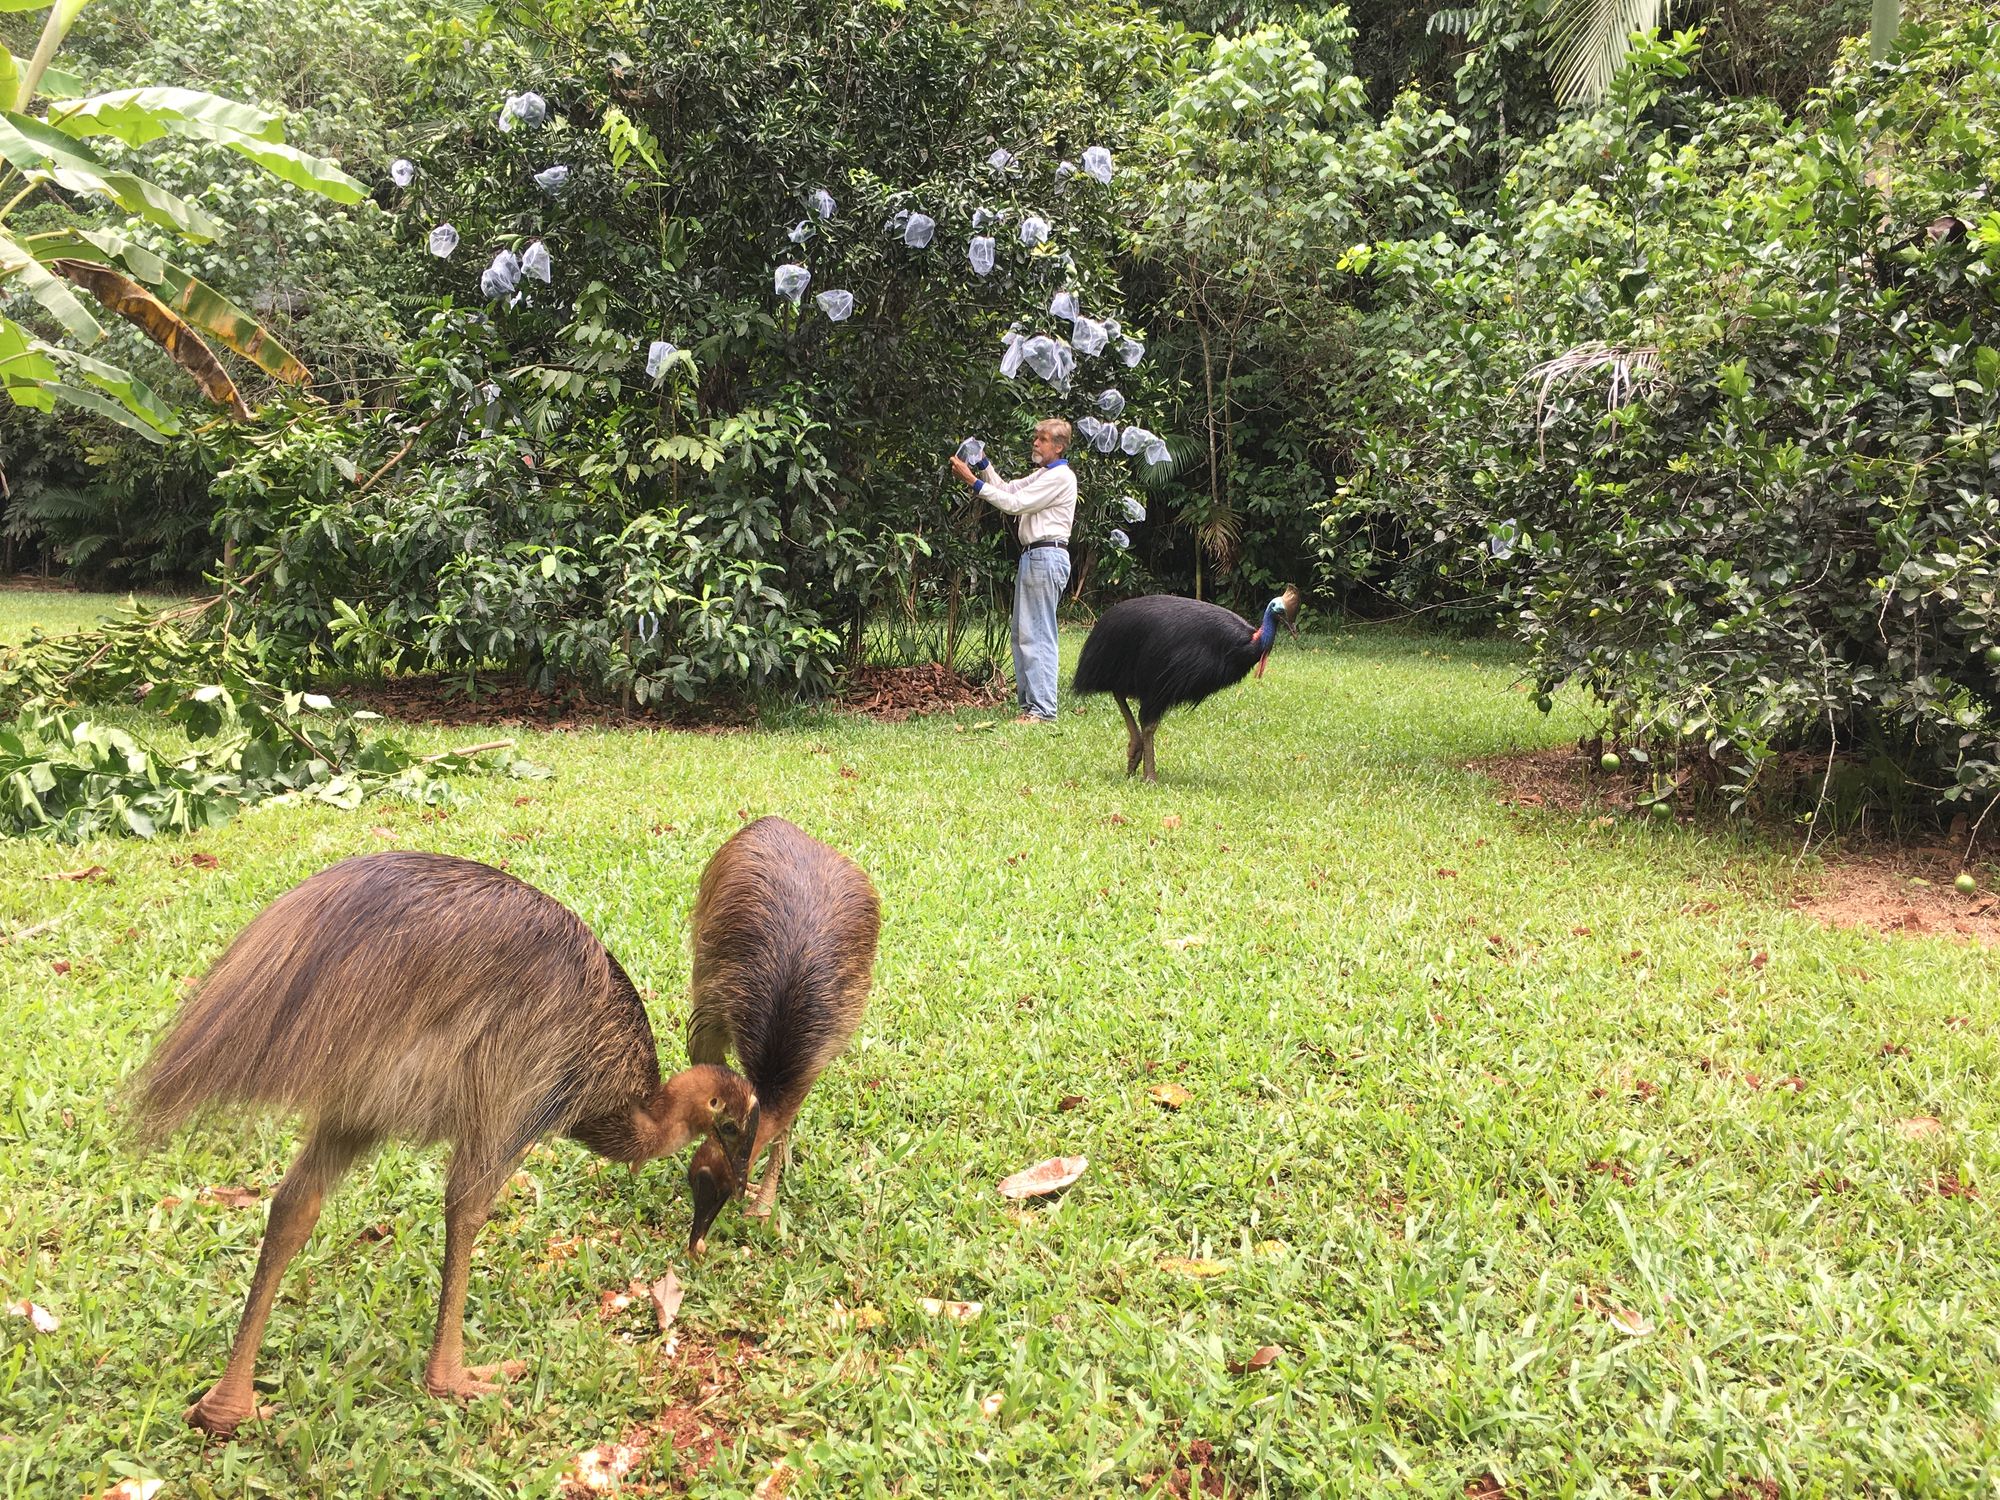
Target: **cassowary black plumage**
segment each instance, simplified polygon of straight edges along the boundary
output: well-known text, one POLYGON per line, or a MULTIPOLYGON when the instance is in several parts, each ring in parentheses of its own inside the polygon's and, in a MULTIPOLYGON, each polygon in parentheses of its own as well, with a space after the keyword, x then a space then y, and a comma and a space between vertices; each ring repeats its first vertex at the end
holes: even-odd
POLYGON ((1116 697, 1128 729, 1128 775, 1144 767, 1144 781, 1156 781, 1153 736, 1163 715, 1176 706, 1196 704, 1222 688, 1241 681, 1254 667, 1260 677, 1281 621, 1295 636, 1300 594, 1291 586, 1266 606, 1261 623, 1254 627, 1234 612, 1209 603, 1175 596, 1145 596, 1116 604, 1097 621, 1083 647, 1073 685, 1076 694, 1110 693, 1116 697), (1137 719, 1127 699, 1138 700, 1137 719))

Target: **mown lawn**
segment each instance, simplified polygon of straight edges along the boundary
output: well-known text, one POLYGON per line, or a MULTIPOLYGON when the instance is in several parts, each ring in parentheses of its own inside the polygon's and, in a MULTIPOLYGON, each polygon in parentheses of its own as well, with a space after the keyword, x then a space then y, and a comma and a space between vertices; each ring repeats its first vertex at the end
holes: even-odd
POLYGON ((87 628, 103 618, 117 613, 135 600, 150 607, 162 607, 179 601, 165 596, 150 595, 81 593, 63 590, 31 588, 0 588, 0 646, 19 645, 37 628, 50 635, 87 628))
MULTIPOLYGON (((2000 1483, 2000 1256, 1993 1216, 1999 992, 1992 955, 1938 940, 1823 931, 1785 907, 1793 853, 1723 832, 1505 808, 1468 758, 1573 737, 1581 711, 1534 712, 1508 650, 1351 630, 1281 647, 1269 675, 1166 725, 1157 788, 1126 781, 1117 710, 1101 700, 1051 730, 984 727, 994 713, 887 726, 831 715, 756 734, 587 733, 529 738, 550 782, 463 781, 467 804, 435 822, 400 804, 270 810, 194 840, 0 846, 0 933, 61 921, 0 951, 10 1034, 0 1126, 0 1291, 58 1315, 52 1335, 0 1316, 0 1493, 73 1498, 146 1473, 179 1495, 548 1495, 579 1452, 674 1410, 679 1431, 717 1436, 693 1493, 743 1495, 783 1460, 797 1496, 1157 1494, 1211 1477, 1174 1467, 1207 1452, 1229 1494, 1459 1496, 1491 1477, 1509 1496, 1968 1495, 2000 1483), (702 863, 743 818, 778 812, 850 852, 878 882, 886 917, 876 991, 860 1040, 811 1096, 777 1222, 724 1216, 705 1265, 687 1267, 681 1162, 630 1177, 563 1143, 537 1152, 483 1237, 467 1319, 471 1358, 531 1361, 507 1399, 442 1407, 418 1387, 437 1286, 441 1152, 388 1149, 335 1196, 279 1301, 261 1368, 274 1414, 206 1447, 179 1412, 221 1369, 264 1215, 198 1199, 204 1186, 273 1185, 293 1139, 280 1125, 203 1134, 142 1159, 121 1141, 115 1094, 193 976, 268 899, 341 856, 394 846, 500 861, 582 913, 646 987, 669 1064, 680 1058, 688 912, 702 863), (998 1177, 1054 1153, 1087 1153, 1090 1170, 1061 1200, 1020 1211, 997 1198, 998 1177), (643 1304, 604 1318, 599 1294, 674 1267, 690 1288, 671 1354, 643 1304), (982 1302, 968 1325, 926 1315, 923 1297, 982 1302), (1171 1081, 1190 1097, 1174 1112, 1146 1092, 1171 1081), (1231 1372, 1264 1344, 1283 1351, 1266 1369, 1231 1372)), ((689 1472, 662 1440, 626 1485, 663 1493, 689 1472)))

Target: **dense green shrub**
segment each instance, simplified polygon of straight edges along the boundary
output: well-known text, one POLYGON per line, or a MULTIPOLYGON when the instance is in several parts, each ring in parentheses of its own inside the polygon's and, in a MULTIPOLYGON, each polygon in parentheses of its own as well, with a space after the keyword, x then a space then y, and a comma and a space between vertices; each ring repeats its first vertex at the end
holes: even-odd
POLYGON ((1910 49, 1881 67, 1851 48, 1828 89, 1794 120, 1768 105, 1716 104, 1670 88, 1694 50, 1690 37, 1650 46, 1602 112, 1573 122, 1520 157, 1485 234, 1367 246, 1350 257, 1405 300, 1383 331, 1384 378, 1369 389, 1355 467, 1328 511, 1324 562, 1335 577, 1362 569, 1415 604, 1446 598, 1512 611, 1533 648, 1539 689, 1581 682, 1607 706, 1614 732, 1651 750, 1660 795, 1692 779, 1720 779, 1740 804, 1779 752, 1800 746, 1899 764, 1915 792, 1983 807, 2000 792, 2000 455, 2000 342, 1995 330, 2000 221, 1989 200, 2000 149, 2000 29, 1984 19, 1906 33, 1910 49), (1400 572, 1377 563, 1385 539, 1402 550, 1400 572))
MULTIPOLYGON (((1123 151, 1117 128, 1168 65, 1169 31, 1120 6, 1044 7, 653 3, 618 8, 546 3, 439 28, 419 71, 442 124, 407 148, 418 176, 394 202, 401 239, 439 308, 413 347, 395 411, 336 424, 280 422, 221 483, 254 617, 278 637, 352 668, 383 662, 468 674, 495 663, 654 700, 736 685, 810 688, 822 681, 869 612, 929 596, 947 607, 982 594, 1011 564, 997 520, 964 503, 943 462, 968 431, 1015 464, 1034 418, 1088 412, 1098 389, 1117 383, 1147 420, 1150 367, 1081 359, 1070 391, 997 373, 1008 326, 1053 330, 1051 296, 1069 286, 1092 317, 1117 319, 1122 308, 1114 259, 1130 174, 1106 187, 1064 166, 1098 143, 1123 151), (520 298, 483 298, 480 272, 498 251, 550 253, 551 282, 523 279, 520 298), (997 270, 981 279, 966 262, 975 211, 996 213, 997 270), (500 128, 502 95, 532 89, 550 101, 547 123, 500 128), (801 308, 773 293, 773 267, 796 259, 815 277, 801 308), (903 209, 936 219, 931 248, 912 250, 884 222, 903 209), (852 290, 854 315, 836 324, 814 308, 821 289, 852 290), (440 260, 423 248, 435 224, 454 225, 459 248, 440 260), (1047 244, 1025 247, 1016 231, 1030 213, 1054 226, 1047 244), (657 380, 644 369, 655 339, 678 347, 657 380), (537 172, 567 166, 560 189, 537 186, 537 172), (809 206, 820 188, 836 201, 831 219, 809 206), (996 147, 1016 157, 1005 172, 986 164, 996 147)), ((1078 455, 1086 499, 1079 530, 1094 543, 1113 526, 1132 461, 1078 455)))

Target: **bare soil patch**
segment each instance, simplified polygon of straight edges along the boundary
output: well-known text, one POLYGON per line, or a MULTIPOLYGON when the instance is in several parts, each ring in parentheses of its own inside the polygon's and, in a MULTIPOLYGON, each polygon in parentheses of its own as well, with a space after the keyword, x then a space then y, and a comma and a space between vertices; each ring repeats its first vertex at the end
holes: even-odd
MULTIPOLYGON (((1897 841, 1881 839, 1825 845, 1816 850, 1817 869, 1801 869, 1789 904, 1829 927, 1859 927, 1892 934, 1936 936, 2000 947, 2000 895, 1993 890, 1995 869, 1977 857, 1969 864, 1981 887, 1970 896, 1957 891, 1953 880, 1965 868, 1963 845, 1932 837, 1897 841)), ((1644 815, 1645 786, 1626 772, 1604 774, 1576 748, 1563 747, 1481 758, 1464 767, 1497 783, 1504 806, 1619 819, 1644 815)), ((1688 808, 1678 806, 1676 819, 1690 821, 1688 808)))

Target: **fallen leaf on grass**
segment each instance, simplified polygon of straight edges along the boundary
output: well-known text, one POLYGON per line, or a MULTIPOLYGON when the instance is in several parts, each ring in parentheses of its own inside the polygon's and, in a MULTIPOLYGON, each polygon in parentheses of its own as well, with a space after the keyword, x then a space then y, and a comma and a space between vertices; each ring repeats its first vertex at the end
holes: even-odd
POLYGON ((753 1500, 783 1500, 790 1490, 796 1473, 785 1463, 780 1461, 765 1478, 757 1484, 753 1491, 753 1500))
POLYGON ((1269 1239, 1257 1243, 1253 1248, 1255 1254, 1260 1257, 1271 1258, 1281 1257, 1289 1253, 1289 1247, 1284 1241, 1269 1239))
POLYGON ((1058 1102, 1057 1108, 1061 1112, 1070 1112, 1080 1107, 1087 1102, 1086 1096, 1077 1094, 1063 1096, 1058 1102))
POLYGON ((370 828, 371 834, 378 839, 393 840, 397 836, 393 829, 380 825, 376 825, 370 828))
POLYGON ((1240 1374, 1264 1370, 1274 1364, 1283 1352, 1278 1345, 1264 1345, 1257 1348, 1247 1361, 1227 1361, 1226 1367, 1230 1374, 1240 1374))
POLYGON ((1895 1122, 1894 1129, 1906 1140, 1920 1140, 1932 1138, 1944 1132, 1943 1122, 1936 1117, 1926 1115, 1906 1118, 1895 1122))
POLYGON ((674 1272, 670 1268, 662 1277, 652 1283, 648 1289, 660 1331, 664 1335, 671 1329, 684 1299, 684 1290, 674 1272))
POLYGON ((1162 1257, 1157 1263, 1160 1270, 1199 1279, 1208 1279, 1226 1274, 1230 1268, 1227 1263, 1210 1259, 1181 1257, 1162 1257))
POLYGON ((1592 1173, 1608 1175, 1626 1187, 1634 1186, 1636 1175, 1628 1165, 1615 1159, 1592 1161, 1587 1168, 1592 1173))
POLYGON ((176 868, 190 867, 200 869, 211 870, 219 867, 219 858, 210 852, 196 851, 184 856, 177 855, 170 857, 169 865, 176 868))
POLYGON ((1180 815, 1170 814, 1162 818, 1162 828, 1169 830, 1177 830, 1182 826, 1183 821, 1180 815))
POLYGON ((1620 1331, 1635 1337, 1647 1336, 1655 1332, 1655 1324, 1640 1311, 1608 1304, 1605 1309, 1606 1318, 1620 1331))
POLYGON ((65 882, 103 881, 108 884, 115 884, 115 879, 105 867, 96 863, 79 869, 49 874, 42 877, 47 880, 65 882))
POLYGON ((54 973, 59 976, 66 975, 71 971, 71 963, 67 960, 54 960, 51 966, 54 973))
POLYGON ((1440 867, 1435 871, 1437 878, 1457 879, 1459 873, 1456 869, 1445 867, 1440 867))
POLYGON ((1150 1086, 1146 1091, 1148 1098, 1167 1109, 1177 1111, 1192 1100, 1193 1096, 1187 1089, 1177 1083, 1167 1082, 1150 1086))
POLYGON ((1970 1023, 1970 1016, 1958 1015, 1945 1017, 1944 1025, 1947 1030, 1954 1031, 1960 1031, 1966 1029, 1970 1023))
POLYGON ((163 1478, 126 1478, 103 1492, 96 1500, 151 1500, 165 1485, 163 1478))
POLYGON ((996 1416, 1004 1404, 1004 1395, 1000 1392, 994 1392, 985 1397, 981 1404, 982 1415, 988 1418, 996 1416))
POLYGON ((1192 947, 1206 946, 1208 939, 1201 935, 1187 935, 1179 937, 1162 939, 1162 945, 1172 952, 1180 952, 1192 947))
POLYGON ((1752 969, 1761 970, 1768 966, 1769 956, 1767 952, 1760 950, 1752 955, 1750 962, 1752 969))
POLYGON ((1463 1493, 1467 1500, 1508 1500, 1508 1492, 1505 1487, 1490 1471, 1464 1483, 1463 1493))
POLYGON ((978 1302, 956 1301, 925 1297, 921 1299, 919 1304, 926 1314, 933 1317, 943 1317, 962 1324, 974 1321, 983 1313, 983 1304, 978 1302))
POLYGON ((1075 1183, 1087 1168, 1087 1157, 1059 1157, 1046 1160, 1012 1174, 1000 1181, 997 1189, 1004 1198, 1016 1200, 1055 1193, 1075 1183))
POLYGON ((212 1185, 202 1188, 197 1194, 197 1201, 239 1210, 253 1207, 260 1201, 261 1193, 258 1189, 237 1185, 223 1186, 212 1185))
POLYGON ((394 1229, 391 1223, 384 1221, 364 1228, 355 1237, 355 1243, 378 1243, 393 1237, 394 1229))
POLYGON ((1124 826, 1130 821, 1123 813, 1114 811, 1107 817, 1106 822, 1111 826, 1124 826))
POLYGON ((60 1326, 60 1320, 48 1310, 26 1299, 22 1299, 7 1304, 6 1309, 8 1314, 26 1319, 38 1333, 53 1334, 60 1326))
POLYGON ((1939 1196, 1947 1198, 1961 1198, 1969 1201, 1978 1197, 1975 1188, 1971 1182, 1961 1178, 1954 1169, 1939 1178, 1936 1185, 1936 1191, 1939 1196))

